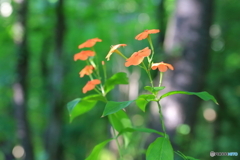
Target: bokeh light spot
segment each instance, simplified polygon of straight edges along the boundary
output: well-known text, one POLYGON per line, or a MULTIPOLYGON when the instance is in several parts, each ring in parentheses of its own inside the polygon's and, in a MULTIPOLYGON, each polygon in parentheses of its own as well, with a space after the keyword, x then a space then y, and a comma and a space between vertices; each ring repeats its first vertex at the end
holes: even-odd
POLYGON ((213 25, 210 27, 210 31, 209 31, 212 38, 216 38, 220 37, 221 33, 221 30, 219 25, 213 25))
POLYGON ((217 115, 215 110, 211 108, 208 108, 204 110, 203 113, 204 118, 208 121, 211 122, 215 120, 217 115))
POLYGON ((138 15, 138 20, 140 24, 144 24, 148 23, 150 19, 149 15, 145 13, 142 13, 138 15))
POLYGON ((190 129, 191 130, 189 125, 186 124, 182 124, 177 127, 177 131, 181 134, 186 135, 190 133, 190 129))
POLYGON ((13 10, 11 4, 8 2, 4 2, 0 4, 0 14, 4 17, 9 17, 12 13, 13 10))
POLYGON ((15 158, 22 158, 24 156, 25 152, 23 147, 18 145, 17 145, 13 148, 12 153, 15 158))

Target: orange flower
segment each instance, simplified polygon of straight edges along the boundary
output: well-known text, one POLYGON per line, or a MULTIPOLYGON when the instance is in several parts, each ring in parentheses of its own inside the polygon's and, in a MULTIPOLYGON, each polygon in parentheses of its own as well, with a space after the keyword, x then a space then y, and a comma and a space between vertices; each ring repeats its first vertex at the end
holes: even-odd
POLYGON ((87 60, 89 56, 95 56, 95 52, 90 50, 85 50, 87 51, 82 51, 74 55, 74 61, 77 61, 78 59, 81 60, 87 60))
POLYGON ((83 43, 78 46, 79 49, 84 48, 88 48, 93 47, 96 43, 97 42, 102 42, 102 40, 98 38, 92 38, 94 39, 90 39, 83 43))
POLYGON ((156 70, 158 68, 159 71, 161 72, 165 72, 168 70, 166 69, 174 70, 174 67, 170 64, 162 62, 158 63, 153 63, 151 68, 154 70, 156 70))
POLYGON ((135 37, 136 40, 140 40, 145 39, 147 38, 149 34, 152 34, 160 32, 160 30, 158 29, 152 29, 150 30, 146 30, 143 32, 139 34, 135 37))
POLYGON ((85 93, 94 89, 96 85, 101 83, 101 81, 97 79, 93 79, 95 80, 88 81, 86 85, 83 87, 82 91, 85 95, 85 93))
POLYGON ((105 62, 103 61, 100 63, 103 65, 105 65, 105 62))
POLYGON ((143 61, 144 57, 146 57, 150 55, 151 54, 151 50, 147 47, 143 49, 138 51, 139 52, 134 52, 131 56, 131 57, 126 60, 127 62, 125 64, 126 67, 129 67, 131 65, 138 65, 143 61))
MULTIPOLYGON (((111 48, 106 57, 107 61, 109 61, 109 59, 113 52, 115 52, 119 53, 119 51, 117 49, 122 46, 128 46, 125 44, 119 44, 111 46, 111 48)), ((120 54, 121 54, 121 53, 120 52, 120 54)))
POLYGON ((81 78, 82 77, 85 75, 89 75, 93 73, 93 71, 94 67, 92 65, 89 65, 85 66, 79 73, 81 78))

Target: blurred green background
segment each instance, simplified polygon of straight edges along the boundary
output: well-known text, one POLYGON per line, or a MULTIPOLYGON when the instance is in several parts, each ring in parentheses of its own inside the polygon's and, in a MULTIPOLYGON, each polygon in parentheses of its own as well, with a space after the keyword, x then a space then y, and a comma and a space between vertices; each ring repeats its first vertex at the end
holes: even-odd
MULTIPOLYGON (((79 52, 77 46, 88 39, 98 37, 104 41, 97 44, 95 49, 102 61, 112 45, 122 43, 129 44, 122 51, 128 57, 135 51, 142 49, 148 45, 147 41, 136 41, 134 37, 146 29, 160 29, 161 33, 152 36, 156 52, 155 57, 156 61, 168 60, 174 63, 175 59, 165 53, 164 44, 166 30, 173 25, 178 25, 169 23, 172 18, 177 16, 178 4, 181 0, 151 0, 147 1, 141 0, 91 0, 87 1, 69 0, 0 0, 0 160, 22 159, 27 160, 81 160, 85 158, 96 144, 110 137, 110 127, 106 117, 101 118, 104 104, 100 103, 91 111, 77 118, 70 124, 66 104, 73 99, 84 96, 81 91, 87 80, 86 76, 80 79, 78 72, 86 65, 80 61, 73 62, 73 55, 79 52), (22 155, 23 146, 26 154, 22 155)), ((205 84, 200 88, 215 96, 219 103, 219 107, 211 102, 203 102, 197 109, 193 127, 186 124, 176 127, 172 138, 177 149, 190 156, 205 160, 215 159, 224 160, 239 159, 239 157, 209 157, 210 151, 223 152, 240 152, 240 75, 240 46, 239 42, 240 32, 240 16, 239 12, 240 4, 238 0, 215 0, 211 7, 212 12, 204 16, 210 16, 209 34, 211 38, 209 44, 208 60, 196 62, 207 66, 204 78, 205 84)), ((111 61, 106 63, 109 76, 118 71, 127 72, 133 79, 140 75, 138 88, 142 89, 143 85, 147 84, 147 76, 135 67, 125 68, 122 59, 113 54, 111 61)), ((131 148, 126 153, 126 160, 139 160, 144 159, 138 153, 139 145, 144 146, 141 141, 146 135, 136 133, 136 137, 132 143, 131 148)), ((151 116, 151 112, 144 114, 133 105, 129 111, 135 126, 151 126, 149 121, 143 122, 143 118, 148 120, 151 116)), ((115 100, 125 100, 129 97, 134 98, 138 93, 133 86, 129 92, 122 86, 113 91, 111 97, 115 100)), ((102 154, 102 160, 116 160, 114 145, 110 144, 102 154)), ((194 12, 195 10, 187 7, 183 9, 194 12)), ((186 5, 192 1, 184 0, 186 5)), ((153 76, 157 76, 157 72, 153 72, 153 76)), ((202 0, 193 0, 198 3, 202 0)), ((199 20, 203 24, 207 22, 199 20)))

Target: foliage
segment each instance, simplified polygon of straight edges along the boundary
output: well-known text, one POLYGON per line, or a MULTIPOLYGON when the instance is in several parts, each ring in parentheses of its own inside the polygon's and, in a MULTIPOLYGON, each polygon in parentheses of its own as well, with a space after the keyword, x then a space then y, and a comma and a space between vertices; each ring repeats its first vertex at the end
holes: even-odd
MULTIPOLYGON (((215 98, 207 92, 200 92, 174 91, 168 92, 160 96, 159 97, 159 92, 165 88, 162 84, 163 73, 169 69, 174 70, 173 66, 164 62, 156 63, 153 62, 154 49, 150 35, 160 32, 156 29, 151 30, 146 30, 135 37, 136 40, 140 40, 147 39, 151 48, 151 50, 147 47, 134 53, 128 58, 117 49, 122 46, 128 46, 125 44, 120 44, 112 46, 106 57, 108 61, 113 54, 117 54, 126 60, 125 65, 127 67, 132 66, 138 66, 144 70, 148 76, 151 86, 146 86, 143 88, 152 94, 145 94, 141 95, 135 100, 116 102, 107 100, 106 96, 116 85, 123 84, 128 84, 128 79, 125 73, 120 72, 107 79, 106 72, 106 65, 104 61, 101 63, 104 76, 101 76, 99 62, 96 62, 98 56, 94 48, 96 42, 101 42, 102 40, 98 38, 89 39, 78 47, 91 49, 84 52, 82 51, 74 55, 74 61, 78 60, 85 61, 87 65, 79 73, 81 77, 88 75, 90 79, 83 88, 81 92, 85 93, 94 90, 98 93, 100 98, 104 99, 106 104, 103 112, 103 116, 107 116, 113 128, 113 136, 111 140, 107 140, 95 146, 91 154, 85 159, 90 160, 98 159, 101 149, 109 142, 113 139, 116 141, 119 153, 120 159, 123 160, 123 147, 119 142, 119 136, 123 136, 124 142, 124 146, 128 149, 128 145, 132 138, 132 134, 127 132, 139 131, 142 132, 152 132, 159 133, 160 137, 150 144, 146 152, 146 160, 174 160, 174 154, 170 140, 166 132, 160 101, 162 98, 175 94, 195 95, 206 101, 211 100, 217 104, 218 104, 215 98), (142 128, 138 129, 132 127, 131 121, 124 109, 129 106, 135 101, 138 107, 144 112, 148 102, 156 102, 159 110, 159 117, 162 125, 163 133, 155 130, 142 128), (153 81, 150 73, 150 69, 158 69, 160 73, 159 83, 157 87, 153 86, 153 81), (116 132, 120 132, 117 136, 116 132), (105 83, 102 82, 103 78, 105 83)), ((96 100, 89 101, 89 96, 76 99, 68 103, 68 108, 70 116, 70 121, 72 121, 75 117, 91 110, 96 105, 96 100)), ((183 154, 179 154, 185 159, 188 157, 183 154)), ((94 97, 91 94, 90 97, 94 97)))
MULTIPOLYGON (((65 36, 63 46, 62 65, 64 69, 64 82, 59 88, 63 95, 60 103, 64 111, 59 122, 61 126, 61 140, 58 145, 63 144, 64 149, 63 158, 71 160, 82 159, 92 149, 94 144, 97 144, 104 139, 109 138, 106 132, 108 128, 107 122, 107 117, 99 119, 102 114, 105 103, 101 102, 97 103, 90 112, 86 112, 85 115, 79 116, 69 125, 69 116, 66 112, 65 103, 78 97, 86 96, 78 92, 87 78, 79 79, 76 74, 84 64, 80 63, 72 63, 72 54, 76 52, 75 47, 86 39, 97 36, 104 39, 101 45, 97 45, 96 49, 101 58, 107 53, 110 42, 116 43, 120 42, 133 43, 128 48, 124 49, 126 54, 130 54, 136 48, 144 46, 145 42, 138 42, 131 40, 136 33, 148 28, 166 27, 158 22, 163 18, 166 22, 171 18, 175 8, 175 1, 171 0, 165 0, 164 5, 165 15, 159 15, 159 9, 160 1, 145 1, 133 0, 113 1, 109 0, 103 1, 82 1, 73 0, 64 2, 64 13, 67 25, 65 29, 65 36)), ((215 1, 214 10, 213 24, 210 30, 212 41, 210 60, 207 62, 200 61, 209 65, 209 72, 205 88, 216 96, 220 105, 214 107, 210 102, 202 103, 202 106, 197 115, 196 128, 193 132, 195 136, 193 140, 189 134, 184 134, 177 129, 177 135, 174 139, 183 152, 189 155, 193 155, 202 159, 209 159, 209 150, 224 151, 238 151, 240 154, 239 145, 239 114, 240 116, 239 103, 240 92, 239 85, 239 53, 240 47, 238 42, 239 36, 239 2, 235 0, 230 1, 226 0, 215 1), (216 111, 217 118, 213 121, 206 120, 203 116, 204 111, 209 107, 216 111)), ((45 140, 46 128, 51 123, 52 111, 51 104, 48 103, 47 98, 52 98, 56 95, 50 95, 46 89, 46 85, 49 89, 49 82, 46 75, 51 75, 52 72, 50 68, 54 63, 53 54, 55 40, 54 36, 56 27, 56 5, 58 1, 54 0, 35 0, 30 2, 29 6, 27 34, 29 39, 27 42, 30 53, 28 72, 28 98, 27 96, 28 119, 30 126, 31 137, 32 137, 37 160, 46 160, 45 140), (43 62, 47 62, 44 64, 47 68, 45 74, 42 74, 43 62)), ((0 120, 1 124, 0 129, 0 160, 7 153, 11 154, 14 146, 19 145, 15 114, 13 102, 13 84, 16 78, 16 64, 18 45, 18 41, 21 36, 22 31, 17 24, 18 10, 18 1, 1 1, 0 4, 4 3, 8 3, 12 6, 13 12, 7 17, 2 14, 2 7, 0 11, 0 27, 1 31, 0 38, 1 45, 0 62, 0 120)), ((137 70, 130 68, 126 71, 121 68, 113 61, 108 62, 107 74, 112 75, 112 70, 130 74, 137 70)), ((146 105, 150 102, 143 97, 131 104, 143 105, 140 108, 148 113, 149 109, 146 105)), ((128 95, 120 95, 115 87, 107 97, 121 100, 128 95)), ((156 48, 156 59, 166 57, 161 52, 161 48, 156 48)), ((141 76, 140 88, 146 80, 146 76, 141 76)), ((155 36, 153 42, 158 46, 162 46, 157 43, 159 37, 155 36)), ((135 110, 134 114, 143 117, 143 113, 135 110)), ((140 136, 136 135, 134 140, 142 139, 143 135, 140 136)), ((131 110, 136 109, 131 106, 131 110)), ((227 157, 217 157, 223 159, 227 157)), ((164 35, 164 32, 159 33, 164 35)))

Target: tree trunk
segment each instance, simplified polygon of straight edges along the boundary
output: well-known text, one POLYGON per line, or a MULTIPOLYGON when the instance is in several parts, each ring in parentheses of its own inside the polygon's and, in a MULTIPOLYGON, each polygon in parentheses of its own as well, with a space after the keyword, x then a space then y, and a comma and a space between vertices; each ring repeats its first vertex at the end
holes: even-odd
POLYGON ((64 0, 60 0, 57 2, 56 11, 56 18, 57 20, 55 28, 55 46, 53 58, 54 59, 53 64, 51 68, 50 75, 49 74, 50 82, 49 93, 50 93, 49 97, 50 109, 50 114, 48 126, 46 131, 45 144, 46 149, 48 157, 49 160, 59 160, 64 159, 63 155, 63 147, 61 143, 62 123, 62 119, 63 106, 64 108, 62 97, 63 99, 62 92, 63 71, 62 62, 63 44, 64 40, 65 26, 65 20, 63 6, 65 5, 63 4, 64 0))
POLYGON ((17 122, 17 134, 19 141, 20 139, 20 144, 24 149, 25 153, 24 160, 34 160, 33 145, 32 146, 31 134, 29 124, 29 122, 27 118, 28 109, 27 108, 27 96, 28 90, 27 81, 28 69, 29 53, 27 39, 27 25, 28 5, 28 1, 26 0, 22 0, 24 1, 19 2, 19 10, 17 24, 21 27, 22 31, 22 37, 20 37, 16 43, 17 43, 17 57, 16 80, 14 85, 13 86, 14 97, 15 109, 15 114, 17 122))
MULTIPOLYGON (((213 0, 176 0, 176 10, 174 15, 171 19, 167 29, 164 44, 164 48, 168 58, 165 63, 171 63, 175 69, 174 71, 167 71, 164 77, 163 86, 166 86, 167 91, 179 90, 195 92, 199 92, 203 90, 205 77, 208 68, 209 60, 209 52, 210 44, 209 29, 211 24, 212 16, 213 0)), ((161 103, 162 103, 165 120, 165 124, 167 128, 167 132, 172 138, 175 134, 176 127, 181 124, 188 124, 193 131, 196 118, 196 115, 201 101, 198 97, 179 94, 164 98, 161 103)), ((154 106, 152 111, 153 114, 157 113, 156 108, 158 107, 154 106)))

